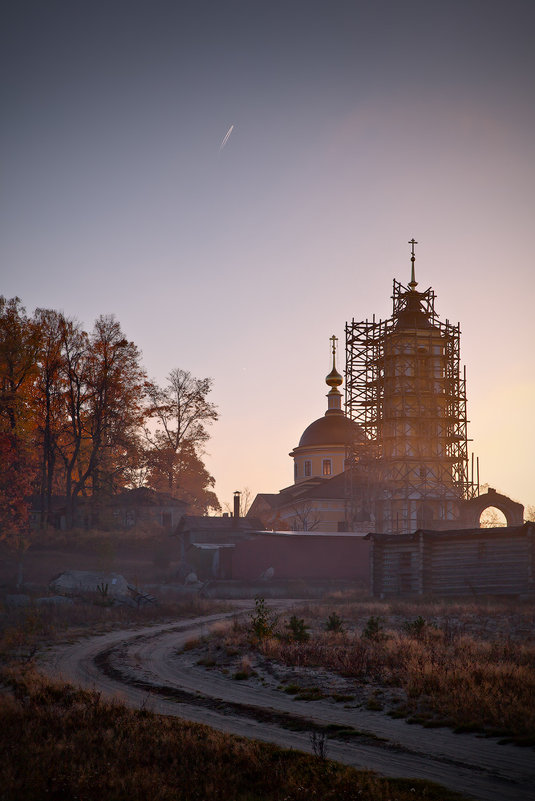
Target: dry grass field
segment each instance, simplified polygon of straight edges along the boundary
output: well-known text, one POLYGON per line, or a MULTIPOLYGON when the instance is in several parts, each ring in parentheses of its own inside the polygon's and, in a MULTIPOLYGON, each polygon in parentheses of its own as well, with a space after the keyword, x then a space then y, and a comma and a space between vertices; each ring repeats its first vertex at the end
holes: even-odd
MULTIPOLYGON (((145 708, 131 709, 121 703, 104 701, 99 694, 52 682, 35 673, 34 658, 39 648, 117 627, 143 625, 154 621, 206 614, 223 605, 199 600, 155 608, 107 607, 92 603, 78 603, 73 606, 1 610, 0 667, 0 717, 0 748, 5 757, 0 761, 0 801, 40 801, 44 798, 60 801, 64 799, 124 801, 197 801, 304 801, 312 798, 327 801, 404 801, 412 800, 462 801, 461 796, 425 781, 382 778, 369 771, 359 771, 328 761, 319 747, 315 757, 220 733, 204 726, 157 715, 145 708)), ((291 645, 272 638, 261 643, 262 648, 291 645)), ((234 623, 230 630, 235 638, 241 625, 234 623)), ((251 647, 244 627, 244 644, 251 647)))
POLYGON ((323 759, 220 733, 207 727, 153 714, 145 709, 132 710, 121 704, 103 701, 98 694, 44 681, 33 672, 4 672, 4 682, 13 692, 0 695, 0 747, 4 756, 0 763, 0 800, 33 801, 75 799, 79 801, 148 801, 308 801, 314 799, 325 801, 462 801, 462 796, 429 783, 415 780, 387 780, 367 771, 358 771, 323 759))
MULTIPOLYGON (((460 796, 425 782, 386 779, 329 762, 320 751, 310 756, 227 735, 206 727, 104 701, 98 694, 47 681, 34 672, 34 658, 40 647, 116 628, 202 615, 224 608, 222 603, 195 599, 179 603, 141 608, 105 606, 88 602, 56 607, 0 610, 1 714, 0 748, 6 756, 0 763, 0 801, 36 801, 45 798, 152 800, 298 801, 317 798, 327 801, 403 801, 419 799, 454 800, 460 796)), ((334 697, 341 703, 353 703, 430 727, 443 725, 495 735, 526 746, 535 745, 535 604, 516 600, 399 601, 381 602, 360 596, 332 596, 322 602, 297 605, 278 616, 259 599, 256 611, 217 625, 212 635, 187 645, 209 669, 220 669, 231 680, 253 680, 265 670, 279 682, 279 689, 305 702, 325 695, 325 675, 339 682, 334 697)))
POLYGON ((203 645, 207 662, 243 678, 259 669, 277 667, 282 690, 290 693, 294 689, 298 697, 325 692, 314 678, 314 669, 325 669, 345 679, 344 688, 338 692, 361 700, 366 706, 428 727, 449 726, 458 731, 476 731, 512 740, 519 745, 535 746, 535 604, 531 601, 506 600, 406 601, 375 601, 334 597, 325 603, 303 605, 292 610, 292 614, 277 618, 262 604, 251 618, 219 626, 211 639, 203 645), (235 668, 228 667, 229 658, 234 660, 235 668))

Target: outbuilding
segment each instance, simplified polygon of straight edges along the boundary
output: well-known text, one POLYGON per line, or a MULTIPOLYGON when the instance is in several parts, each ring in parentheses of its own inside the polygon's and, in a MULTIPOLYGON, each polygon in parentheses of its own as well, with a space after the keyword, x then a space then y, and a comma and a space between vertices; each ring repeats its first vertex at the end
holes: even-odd
POLYGON ((372 595, 382 598, 393 595, 409 596, 434 594, 442 596, 467 595, 535 595, 535 523, 528 522, 522 525, 494 528, 477 528, 442 531, 420 529, 408 534, 369 534, 367 538, 371 541, 370 567, 372 595))

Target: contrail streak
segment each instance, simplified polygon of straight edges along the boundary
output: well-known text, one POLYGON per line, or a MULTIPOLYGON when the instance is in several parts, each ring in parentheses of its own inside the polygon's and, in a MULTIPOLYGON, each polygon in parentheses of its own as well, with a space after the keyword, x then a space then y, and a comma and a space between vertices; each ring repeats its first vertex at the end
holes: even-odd
POLYGON ((222 151, 230 137, 234 127, 234 125, 231 125, 225 136, 222 141, 219 148, 220 152, 222 151))

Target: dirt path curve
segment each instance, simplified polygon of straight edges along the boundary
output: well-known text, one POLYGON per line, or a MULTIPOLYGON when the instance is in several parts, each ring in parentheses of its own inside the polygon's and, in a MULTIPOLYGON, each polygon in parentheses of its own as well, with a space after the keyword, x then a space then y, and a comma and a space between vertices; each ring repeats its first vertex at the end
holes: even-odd
POLYGON ((326 726, 333 724, 351 727, 360 733, 348 742, 329 738, 327 744, 327 757, 358 768, 372 769, 385 776, 429 779, 482 801, 535 801, 535 758, 531 749, 524 749, 468 734, 456 735, 445 729, 427 729, 391 718, 381 713, 358 709, 344 709, 328 699, 300 704, 282 692, 243 682, 237 682, 188 662, 187 656, 177 655, 177 651, 188 639, 207 633, 210 625, 235 613, 226 613, 131 630, 116 631, 71 644, 55 647, 43 656, 40 667, 49 676, 96 689, 136 707, 144 705, 156 712, 210 725, 216 729, 305 751, 311 752, 310 731, 293 731, 284 727, 289 719, 326 726))

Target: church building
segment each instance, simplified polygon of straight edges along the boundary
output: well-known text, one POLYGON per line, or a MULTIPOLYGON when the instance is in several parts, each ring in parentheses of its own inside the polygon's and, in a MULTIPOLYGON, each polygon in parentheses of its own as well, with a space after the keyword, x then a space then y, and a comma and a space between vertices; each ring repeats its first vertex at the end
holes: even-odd
MULTIPOLYGON (((339 388, 343 382, 343 378, 336 368, 336 338, 333 334, 332 339, 332 368, 325 380, 329 390, 327 394, 327 408, 324 415, 310 424, 304 431, 297 446, 289 453, 294 462, 294 484, 275 494, 262 493, 256 496, 248 514, 261 519, 268 529, 335 532, 348 530, 347 518, 348 490, 354 478, 355 469, 349 470, 347 466, 348 457, 357 443, 364 443, 364 434, 360 426, 345 415, 342 409, 342 396, 339 388)), ((372 524, 369 512, 361 510, 360 520, 354 522, 352 530, 367 532, 372 524)))
POLYGON ((411 278, 406 287, 394 279, 392 316, 388 319, 346 323, 345 411, 340 390, 343 379, 336 367, 336 336, 332 340, 332 369, 325 379, 328 387, 326 413, 307 427, 290 455, 294 463, 294 483, 278 492, 257 494, 248 514, 261 520, 267 529, 277 530, 403 534, 426 528, 439 531, 478 527, 481 511, 492 506, 502 510, 509 526, 522 525, 523 506, 493 490, 480 495, 478 466, 474 475, 474 457, 469 462, 468 449, 465 372, 460 363, 460 325, 441 320, 435 309, 434 290, 418 291, 415 275, 415 240, 411 239, 411 278))

